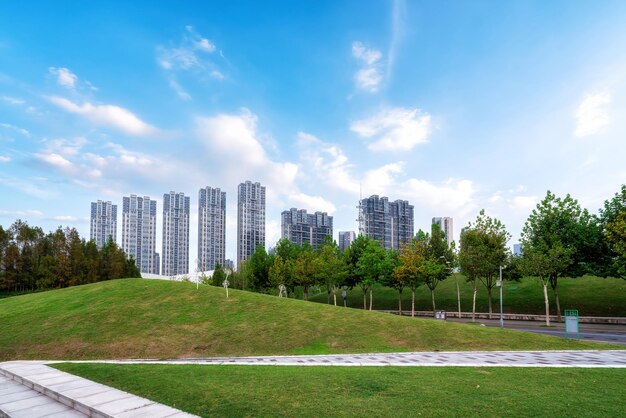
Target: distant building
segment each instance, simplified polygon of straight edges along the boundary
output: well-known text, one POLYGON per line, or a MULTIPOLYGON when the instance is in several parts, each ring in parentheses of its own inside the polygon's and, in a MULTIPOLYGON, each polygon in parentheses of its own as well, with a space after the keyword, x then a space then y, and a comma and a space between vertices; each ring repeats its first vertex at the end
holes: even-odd
POLYGON ((90 239, 96 242, 97 248, 102 248, 109 238, 115 242, 117 239, 117 205, 113 205, 110 201, 103 202, 105 201, 98 200, 97 202, 92 202, 91 206, 90 239))
POLYGON ((177 193, 172 191, 163 195, 163 228, 162 251, 161 255, 162 261, 162 265, 161 274, 165 276, 172 276, 189 273, 189 238, 190 198, 182 193, 177 193))
POLYGON ((140 197, 133 195, 123 198, 122 225, 122 249, 128 256, 132 256, 135 260, 140 272, 144 273, 155 274, 154 271, 156 236, 156 201, 152 200, 148 196, 140 197))
POLYGON ((266 189, 257 182, 247 181, 238 185, 238 208, 237 231, 237 263, 240 264, 251 256, 259 245, 265 246, 265 193, 266 189))
POLYGON ((389 249, 391 248, 398 249, 403 245, 409 243, 413 239, 414 223, 414 208, 408 201, 398 200, 390 203, 387 197, 380 197, 377 195, 373 195, 368 198, 362 199, 359 206, 360 229, 360 233, 367 237, 372 238, 380 242, 383 247, 389 249))
POLYGON ((288 211, 281 212, 281 238, 286 238, 293 243, 301 246, 307 243, 314 248, 322 247, 326 235, 332 238, 333 232, 333 217, 324 212, 317 212, 309 215, 305 209, 300 210, 293 208, 288 211))
POLYGON ((345 249, 349 248, 351 244, 355 239, 356 235, 354 231, 340 231, 338 237, 338 243, 340 251, 345 251, 345 249))
POLYGON ((227 259, 226 258, 224 265, 224 269, 234 270, 234 264, 233 260, 227 259))
POLYGON ((432 220, 432 224, 438 225, 444 233, 448 244, 450 246, 453 240, 453 219, 450 217, 433 217, 432 220))
POLYGON ((226 208, 226 193, 217 188, 208 187, 208 186, 199 190, 198 221, 198 269, 201 271, 214 270, 217 262, 223 267, 225 267, 225 250, 226 208))
POLYGON ((513 251, 514 255, 519 257, 522 256, 522 244, 518 243, 513 245, 513 251))
POLYGON ((154 270, 153 274, 160 275, 160 257, 159 253, 155 253, 154 256, 154 270))

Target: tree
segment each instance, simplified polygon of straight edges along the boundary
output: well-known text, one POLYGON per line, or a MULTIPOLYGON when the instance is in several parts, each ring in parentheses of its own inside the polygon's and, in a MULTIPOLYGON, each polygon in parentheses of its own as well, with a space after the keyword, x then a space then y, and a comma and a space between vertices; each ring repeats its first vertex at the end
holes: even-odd
POLYGON ((482 282, 488 290, 489 315, 492 314, 491 292, 499 275, 499 267, 503 265, 508 256, 506 244, 510 236, 501 222, 486 215, 483 208, 477 217, 474 224, 470 223, 463 231, 461 235, 461 245, 459 256, 461 271, 473 285, 472 321, 475 321, 476 298, 478 282, 482 282))
POLYGON ((250 280, 249 287, 257 291, 267 288, 269 285, 269 268, 271 264, 271 259, 262 245, 259 245, 248 261, 248 266, 250 270, 250 280))
POLYGON ((364 303, 366 291, 369 291, 370 300, 369 305, 369 310, 372 311, 373 299, 373 288, 374 284, 388 281, 393 272, 393 262, 391 254, 387 251, 376 241, 370 240, 364 250, 357 262, 357 273, 361 278, 359 285, 362 289, 364 293, 364 303))
POLYGON ((433 224, 431 230, 431 235, 418 232, 418 240, 423 247, 424 257, 423 280, 431 292, 431 296, 433 315, 435 315, 436 308, 435 299, 435 290, 441 280, 445 280, 451 272, 449 265, 454 262, 455 255, 453 249, 449 247, 444 233, 438 224, 433 224))
POLYGON ((610 274, 626 279, 626 184, 623 184, 619 192, 610 200, 605 201, 604 207, 600 212, 600 217, 603 228, 604 239, 609 249, 609 256, 611 269, 610 274))
POLYGON ((275 255, 272 265, 269 270, 269 277, 270 283, 272 287, 278 287, 283 284, 287 289, 292 289, 294 285, 294 265, 293 261, 284 259, 279 255, 275 255))
POLYGON ((416 241, 410 244, 405 244, 400 251, 398 255, 398 264, 394 269, 394 273, 393 274, 396 281, 403 283, 411 289, 411 316, 415 317, 415 291, 423 282, 424 256, 421 245, 416 241))
POLYGON ((310 246, 306 245, 300 253, 299 253, 295 263, 294 271, 294 275, 297 285, 302 286, 303 290, 303 299, 308 301, 308 291, 310 287, 316 284, 318 275, 320 270, 318 260, 313 250, 310 246))
POLYGON ((216 262, 213 274, 211 278, 211 284, 214 286, 222 286, 224 281, 226 278, 226 274, 219 262, 216 262))
POLYGON ((346 265, 346 277, 343 284, 348 288, 351 289, 358 285, 364 291, 363 300, 364 309, 367 309, 366 297, 369 284, 364 283, 364 278, 360 273, 358 266, 358 262, 365 251, 369 243, 373 241, 371 238, 359 235, 344 252, 343 255, 344 261, 346 265))
POLYGON ((546 325, 550 325, 549 299, 548 298, 547 287, 552 277, 557 276, 571 265, 573 251, 564 247, 558 242, 553 244, 549 249, 541 248, 537 249, 533 248, 525 248, 521 262, 521 269, 526 275, 539 278, 541 282, 543 289, 545 307, 546 325))
POLYGON ((537 258, 539 253, 550 259, 549 250, 554 249, 553 254, 562 253, 561 248, 569 255, 563 260, 570 260, 569 264, 558 263, 559 269, 550 269, 549 281, 555 298, 558 319, 561 320, 561 312, 559 296, 557 290, 559 277, 567 276, 574 277, 599 271, 605 262, 601 246, 602 240, 601 234, 602 230, 599 219, 580 207, 577 201, 568 194, 565 198, 561 198, 548 191, 545 198, 539 203, 528 218, 523 229, 521 242, 523 247, 524 257, 527 252, 537 258))
POLYGON ((324 244, 319 251, 318 257, 320 265, 320 269, 319 273, 321 280, 325 285, 327 292, 327 303, 330 303, 330 295, 332 292, 333 298, 333 302, 336 307, 337 303, 337 299, 336 295, 338 290, 342 285, 347 275, 347 267, 336 243, 331 238, 326 240, 324 244))

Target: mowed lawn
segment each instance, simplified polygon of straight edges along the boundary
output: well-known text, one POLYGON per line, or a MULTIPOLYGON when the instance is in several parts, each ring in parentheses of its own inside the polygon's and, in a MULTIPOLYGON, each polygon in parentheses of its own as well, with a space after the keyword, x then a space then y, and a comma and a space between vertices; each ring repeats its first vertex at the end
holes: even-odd
MULTIPOLYGON (((563 278, 558 280, 558 287, 561 309, 578 309, 580 316, 613 316, 626 317, 626 281, 621 279, 585 276, 580 278, 563 278)), ((509 313, 545 314, 545 308, 542 287, 537 279, 525 278, 518 282, 505 280, 503 291, 503 311, 509 313)), ((472 312, 472 288, 462 275, 456 275, 441 282, 437 288, 435 294, 437 309, 457 312, 457 291, 456 284, 458 280, 461 297, 461 309, 466 312, 472 312)), ((398 291, 377 285, 373 294, 374 300, 373 309, 398 309, 398 291)), ((425 286, 421 286, 416 293, 416 310, 432 310, 430 290, 425 286)), ((363 292, 358 288, 348 291, 347 306, 363 309, 363 292)), ((487 289, 480 283, 477 294, 477 312, 488 312, 487 289)), ((492 296, 493 312, 499 312, 499 288, 494 287, 492 296)), ((410 311, 411 290, 406 288, 403 292, 403 309, 410 311)), ((326 292, 309 297, 313 302, 327 303, 326 292)), ((551 312, 556 316, 556 305, 551 288, 548 288, 551 312)), ((343 303, 339 297, 338 303, 343 303)))
POLYGON ((231 290, 228 300, 222 287, 201 286, 197 291, 194 284, 158 280, 136 279, 123 279, 33 294, 11 297, 0 300, 0 360, 29 359, 177 358, 181 357, 304 354, 448 350, 473 350, 582 349, 623 348, 606 344, 571 340, 509 330, 406 317, 326 305, 242 291, 231 290))
POLYGON ((406 417, 410 416, 439 417, 494 417, 513 416, 517 417, 562 416, 589 417, 623 417, 626 410, 626 395, 624 384, 626 369, 526 368, 416 367, 331 367, 164 365, 64 364, 53 367, 201 416, 326 417, 406 417))

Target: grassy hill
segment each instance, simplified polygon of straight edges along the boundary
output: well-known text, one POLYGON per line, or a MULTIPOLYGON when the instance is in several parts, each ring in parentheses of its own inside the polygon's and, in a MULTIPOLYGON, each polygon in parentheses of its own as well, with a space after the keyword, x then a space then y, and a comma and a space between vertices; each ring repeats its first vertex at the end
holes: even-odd
POLYGON ((197 290, 194 284, 142 279, 124 279, 7 298, 0 300, 0 360, 21 359, 160 358, 229 355, 253 355, 432 350, 565 349, 606 348, 611 346, 506 330, 412 318, 313 303, 233 290, 228 300, 222 288, 204 286, 197 290))
MULTIPOLYGON (((559 279, 558 289, 562 309, 578 309, 581 316, 626 316, 626 280, 585 276, 580 278, 567 278, 559 279)), ((519 282, 505 281, 503 292, 503 312, 520 313, 545 314, 545 310, 542 289, 537 279, 525 278, 519 282)), ((435 292, 437 308, 450 311, 457 311, 456 277, 452 277, 440 283, 435 292)), ((379 286, 374 289, 374 309, 398 309, 398 293, 393 289, 379 286)), ((466 283, 465 278, 459 275, 458 279, 461 296, 461 306, 463 311, 472 311, 472 284, 466 283)), ((416 293, 416 310, 432 310, 430 291, 427 287, 421 286, 416 293)), ((347 303, 349 307, 363 308, 363 293, 358 287, 348 292, 347 303)), ((487 291, 481 283, 477 295, 477 312, 488 312, 487 291)), ((494 287, 492 300, 494 312, 499 312, 499 289, 494 287)), ((403 309, 410 309, 410 290, 403 291, 403 309)), ((312 301, 326 303, 326 293, 309 297, 312 301)), ((552 313, 557 314, 553 294, 549 288, 549 295, 552 313)))

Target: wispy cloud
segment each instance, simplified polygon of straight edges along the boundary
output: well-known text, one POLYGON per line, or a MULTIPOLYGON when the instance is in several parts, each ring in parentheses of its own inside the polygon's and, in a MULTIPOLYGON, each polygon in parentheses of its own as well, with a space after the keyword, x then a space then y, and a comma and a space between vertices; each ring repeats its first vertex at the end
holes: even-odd
POLYGON ((56 77, 57 84, 64 87, 71 89, 75 89, 78 79, 78 77, 71 71, 67 68, 63 67, 59 68, 55 67, 49 67, 49 73, 56 77))
POLYGON ((143 121, 138 117, 127 109, 114 105, 108 105, 94 104, 87 102, 80 105, 62 97, 53 96, 47 98, 49 101, 68 112, 80 115, 97 125, 110 127, 127 134, 141 136, 145 136, 158 134, 159 130, 143 121))
POLYGON ((362 43, 357 41, 352 43, 352 54, 359 64, 359 68, 354 77, 356 84, 358 88, 370 92, 377 92, 383 79, 380 61, 382 57, 382 53, 378 50, 369 48, 362 43))
POLYGON ((23 128, 18 127, 7 123, 0 123, 0 127, 16 132, 24 136, 25 137, 30 137, 31 135, 29 131, 23 128))
POLYGON ((0 155, 0 163, 7 163, 11 161, 12 159, 10 157, 6 156, 0 155))
POLYGON ((404 17, 406 14, 406 4, 405 0, 393 0, 391 16, 391 39, 387 56, 386 76, 387 80, 390 80, 393 67, 394 66, 398 48, 405 33, 405 26, 404 17))
POLYGON ((428 142, 428 138, 432 130, 431 123, 431 116, 417 108, 404 108, 398 107, 396 108, 384 109, 368 118, 354 121, 349 128, 360 136, 367 139, 374 139, 369 143, 368 148, 373 151, 405 151, 410 150, 419 144, 428 142))
POLYGON ((0 99, 5 102, 12 105, 21 105, 25 103, 26 102, 22 99, 12 97, 8 96, 2 96, 0 99))
POLYGON ((44 216, 42 212, 38 210, 34 210, 30 209, 31 210, 0 210, 0 217, 18 217, 22 216, 31 217, 39 217, 44 216))
POLYGON ((610 123, 610 119, 607 107, 611 104, 612 100, 611 94, 607 92, 600 92, 590 94, 583 98, 577 109, 575 117, 576 119, 576 127, 574 133, 576 137, 585 137, 598 133, 606 126, 610 123))

